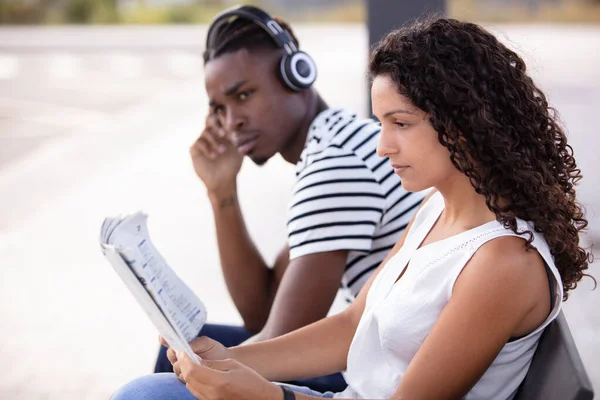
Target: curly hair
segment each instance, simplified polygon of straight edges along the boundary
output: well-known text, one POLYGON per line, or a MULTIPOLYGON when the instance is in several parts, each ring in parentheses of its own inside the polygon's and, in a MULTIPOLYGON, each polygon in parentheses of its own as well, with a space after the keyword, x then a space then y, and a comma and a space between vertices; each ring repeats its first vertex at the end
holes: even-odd
POLYGON ((516 217, 532 222, 535 231, 544 234, 562 279, 565 301, 569 291, 575 288, 592 260, 592 255, 579 245, 579 232, 587 226, 582 206, 576 201, 575 185, 582 177, 554 109, 549 106, 545 96, 526 73, 526 65, 519 56, 478 25, 445 18, 431 18, 391 32, 376 45, 370 57, 369 72, 371 78, 382 75, 389 76, 397 86, 400 93, 429 115, 429 122, 438 133, 440 143, 448 149, 453 165, 468 177, 476 192, 484 196, 488 207, 502 224, 516 233, 530 235, 526 246, 530 249, 533 238, 532 231, 517 232, 516 217))
MULTIPOLYGON (((254 50, 257 49, 278 49, 274 39, 261 27, 249 19, 241 17, 233 17, 216 32, 213 47, 205 49, 203 56, 205 64, 211 60, 219 57, 224 54, 230 53, 242 49, 254 50)), ((272 17, 282 28, 288 31, 293 40, 294 44, 299 48, 299 43, 291 27, 282 19, 278 17, 272 17)))

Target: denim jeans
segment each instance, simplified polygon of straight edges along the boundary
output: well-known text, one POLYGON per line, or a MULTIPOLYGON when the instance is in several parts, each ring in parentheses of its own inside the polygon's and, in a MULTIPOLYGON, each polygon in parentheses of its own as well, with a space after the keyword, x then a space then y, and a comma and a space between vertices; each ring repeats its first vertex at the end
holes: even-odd
MULTIPOLYGON (((200 332, 198 336, 206 336, 218 341, 227 347, 237 346, 253 335, 242 327, 235 326, 206 324, 200 332)), ((330 375, 311 379, 300 380, 291 382, 284 382, 288 384, 301 387, 307 387, 321 393, 328 392, 342 392, 348 386, 340 373, 330 375)), ((166 356, 166 347, 161 347, 155 367, 154 373, 173 372, 172 366, 166 356)))
MULTIPOLYGON (((127 384, 119 389, 111 398, 111 400, 195 400, 196 398, 186 387, 173 373, 158 373, 139 378, 127 384)), ((333 398, 334 394, 330 392, 324 393, 320 393, 309 388, 287 385, 295 392, 323 398, 333 398)))

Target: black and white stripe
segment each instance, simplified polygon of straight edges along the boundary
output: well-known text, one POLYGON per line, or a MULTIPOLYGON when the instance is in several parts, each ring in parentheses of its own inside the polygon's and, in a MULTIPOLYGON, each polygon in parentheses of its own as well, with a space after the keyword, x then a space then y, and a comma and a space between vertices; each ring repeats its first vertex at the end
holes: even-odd
POLYGON ((355 296, 373 272, 386 256, 400 236, 424 197, 423 193, 409 193, 404 190, 388 161, 377 156, 376 149, 380 128, 373 120, 358 120, 355 115, 344 110, 329 110, 320 113, 311 125, 306 146, 297 165, 297 177, 289 210, 288 230, 291 259, 314 253, 349 249, 348 261, 342 284, 355 296))

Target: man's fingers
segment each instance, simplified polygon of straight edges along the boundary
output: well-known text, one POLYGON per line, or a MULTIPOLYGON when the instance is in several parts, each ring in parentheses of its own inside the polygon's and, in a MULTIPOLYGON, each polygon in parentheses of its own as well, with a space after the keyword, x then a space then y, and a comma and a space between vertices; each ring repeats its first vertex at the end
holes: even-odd
POLYGON ((223 140, 228 140, 228 133, 224 126, 222 125, 220 120, 217 114, 213 113, 208 115, 206 120, 205 129, 214 131, 217 137, 223 140))
POLYGON ((213 149, 211 144, 208 142, 204 136, 202 136, 196 141, 192 147, 191 151, 193 156, 198 155, 206 157, 210 159, 215 159, 218 153, 213 149))
POLYGON ((205 126, 208 128, 215 129, 215 130, 223 128, 223 127, 219 118, 217 114, 215 113, 209 113, 205 121, 205 126))
POLYGON ((217 131, 217 135, 222 138, 224 139, 228 139, 227 136, 228 136, 227 131, 223 128, 219 128, 217 131))
POLYGON ((218 138, 217 134, 214 130, 206 129, 202 135, 204 139, 210 146, 213 150, 219 154, 225 153, 226 147, 223 142, 222 144, 222 139, 218 138))

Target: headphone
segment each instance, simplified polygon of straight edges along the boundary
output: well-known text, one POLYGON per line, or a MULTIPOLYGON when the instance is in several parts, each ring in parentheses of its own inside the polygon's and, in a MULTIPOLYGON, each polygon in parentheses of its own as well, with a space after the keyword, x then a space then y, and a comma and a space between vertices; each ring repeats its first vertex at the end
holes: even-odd
POLYGON ((248 19, 265 30, 273 39, 277 46, 286 50, 286 54, 281 58, 279 70, 282 80, 287 87, 295 91, 300 91, 309 88, 315 81, 317 76, 316 65, 310 56, 306 53, 298 50, 290 33, 281 27, 281 25, 268 14, 260 9, 252 6, 243 5, 230 8, 218 14, 213 20, 208 31, 206 45, 207 50, 214 49, 214 34, 224 25, 231 22, 232 18, 236 17, 248 19))

